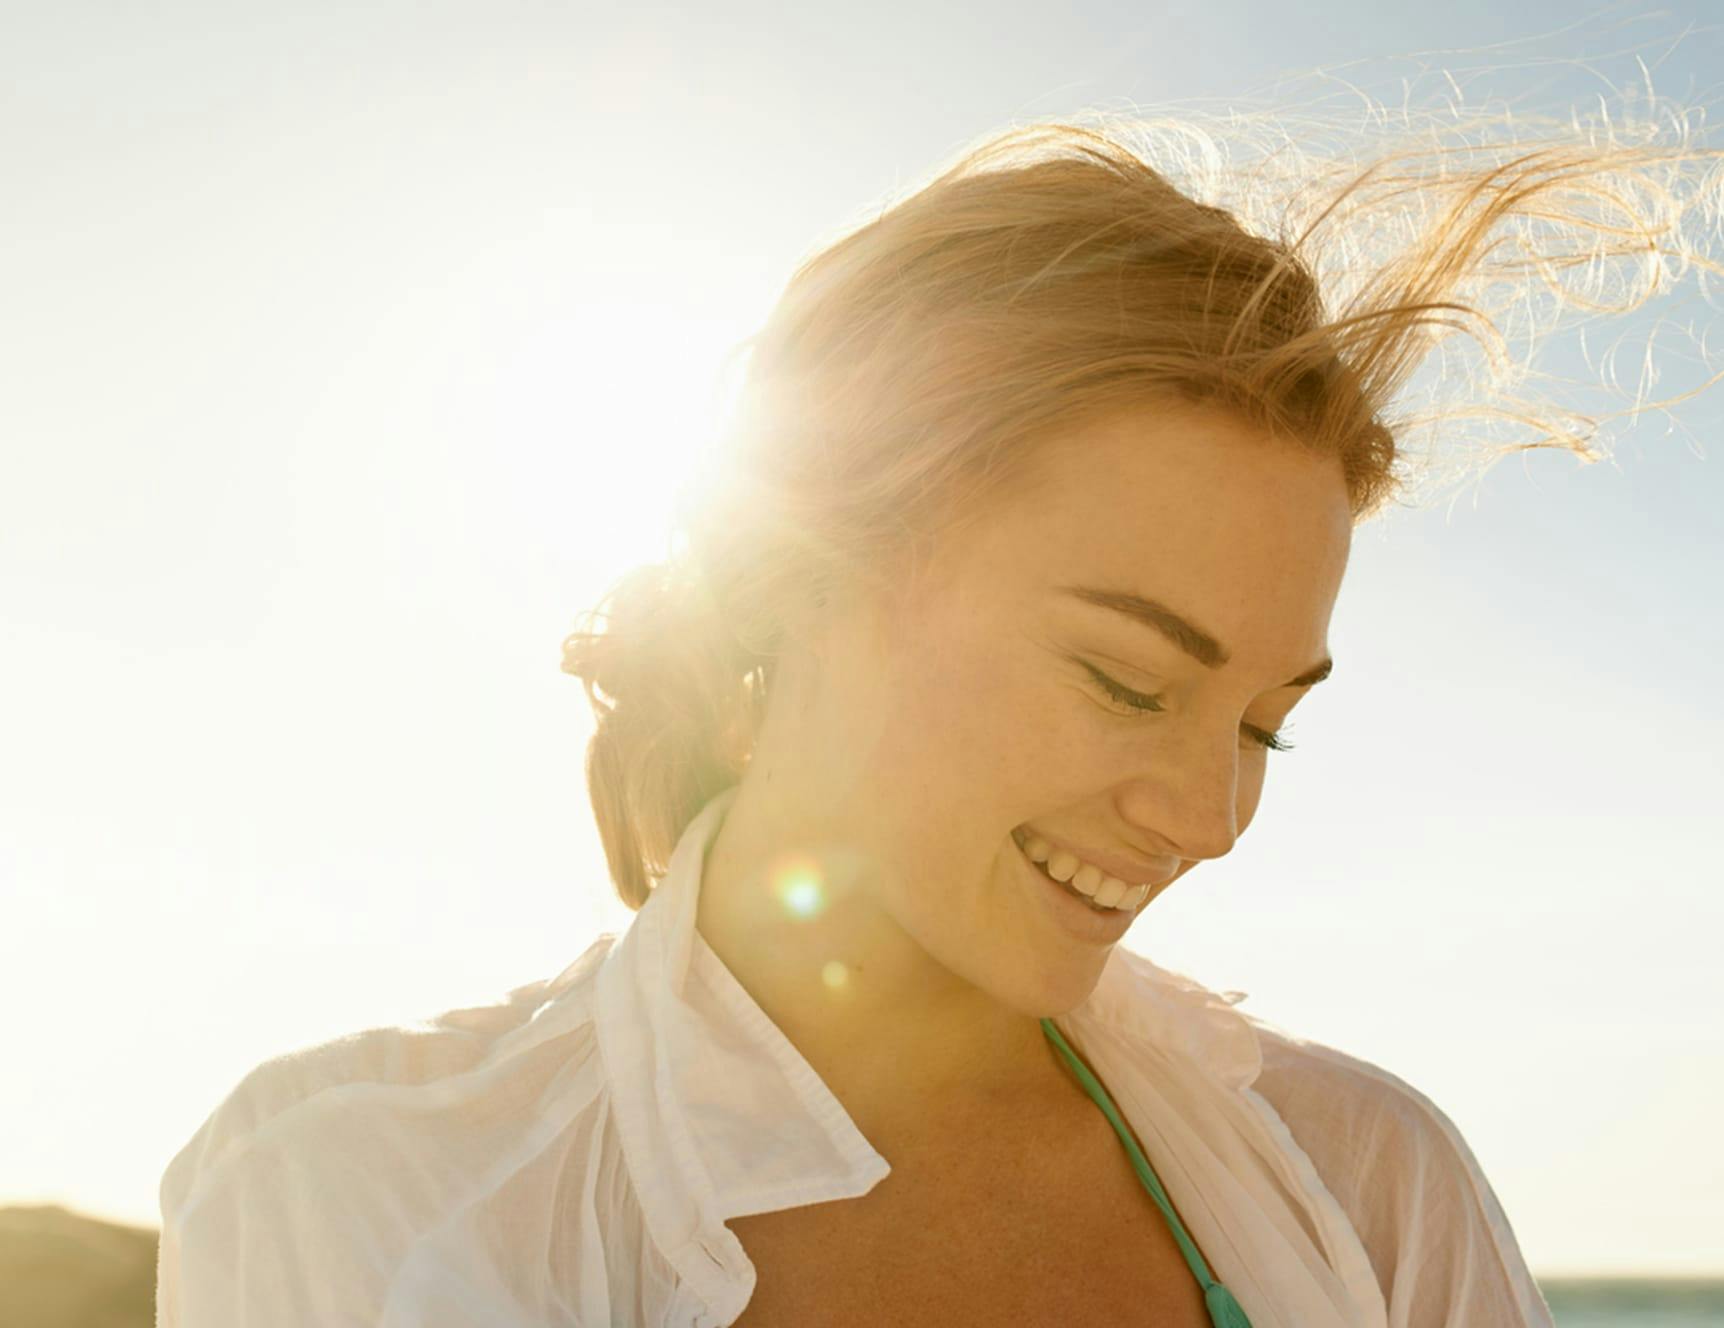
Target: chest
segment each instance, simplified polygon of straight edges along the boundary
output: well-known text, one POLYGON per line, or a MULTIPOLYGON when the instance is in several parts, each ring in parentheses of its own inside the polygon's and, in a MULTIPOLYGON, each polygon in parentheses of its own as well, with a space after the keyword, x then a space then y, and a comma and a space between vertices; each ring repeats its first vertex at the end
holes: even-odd
POLYGON ((1086 1324, 1101 1328, 1210 1328, 1200 1289, 1160 1209, 1138 1180, 1117 1138, 1108 1130, 1075 1148, 1022 1147, 892 1156, 893 1172, 863 1197, 733 1219, 728 1224, 757 1269, 756 1291, 735 1324, 746 1328, 786 1328, 816 1323, 837 1328, 945 1328, 974 1323, 1086 1324))

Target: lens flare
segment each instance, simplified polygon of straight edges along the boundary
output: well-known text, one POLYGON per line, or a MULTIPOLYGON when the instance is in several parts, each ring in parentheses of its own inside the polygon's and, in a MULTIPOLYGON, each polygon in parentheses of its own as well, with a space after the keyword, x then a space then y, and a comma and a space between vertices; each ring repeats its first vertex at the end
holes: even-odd
POLYGON ((799 862, 785 867, 775 874, 774 891, 784 909, 794 917, 809 918, 818 915, 826 906, 828 893, 821 872, 811 864, 799 862))

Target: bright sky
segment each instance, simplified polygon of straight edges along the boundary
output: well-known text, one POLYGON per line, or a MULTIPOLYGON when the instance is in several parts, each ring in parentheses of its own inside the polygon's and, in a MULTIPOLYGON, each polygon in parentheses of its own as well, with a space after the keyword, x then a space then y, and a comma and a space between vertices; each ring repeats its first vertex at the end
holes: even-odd
MULTIPOLYGON (((0 323, 0 993, 8 1083, 0 1099, 0 1202, 52 1202, 153 1224, 160 1171, 242 1073, 266 1057, 357 1029, 424 1017, 560 971, 600 930, 619 930, 580 767, 590 723, 578 681, 558 671, 561 639, 616 572, 664 552, 667 484, 715 429, 719 357, 762 319, 800 255, 972 136, 1031 116, 1249 92, 1300 69, 1425 52, 1343 71, 1379 92, 1422 62, 1502 66, 1472 86, 1563 107, 1635 79, 1639 52, 1663 95, 1704 99, 1724 64, 1724 41, 1699 0, 1563 32, 1567 5, 1473 0, 1418 6, 1326 0, 1320 22, 1281 0, 935 6, 412 4, 181 4, 168 7, 69 3, 11 8, 0 57, 7 102, 0 270, 10 316, 0 323)), ((1432 1096, 1470 1139, 1537 1272, 1724 1272, 1724 1160, 1715 1125, 1724 1090, 1724 883, 1717 852, 1724 638, 1715 589, 1724 564, 1723 390, 1680 409, 1689 438, 1654 416, 1617 426, 1616 463, 1583 468, 1556 453, 1501 464, 1454 506, 1397 513, 1360 531, 1331 634, 1336 676, 1305 703, 1250 834, 1154 904, 1126 944, 1217 988, 1249 991, 1244 1009, 1382 1064, 1432 1096)))

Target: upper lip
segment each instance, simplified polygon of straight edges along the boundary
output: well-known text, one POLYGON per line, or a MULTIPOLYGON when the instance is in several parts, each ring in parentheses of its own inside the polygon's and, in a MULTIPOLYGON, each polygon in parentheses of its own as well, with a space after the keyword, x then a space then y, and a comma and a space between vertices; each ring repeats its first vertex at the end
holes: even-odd
POLYGON ((1145 884, 1155 887, 1167 883, 1180 869, 1180 859, 1165 858, 1145 860, 1082 848, 1033 827, 1025 826, 1018 834, 1020 848, 1027 836, 1032 835, 1044 840, 1057 850, 1063 849, 1130 886, 1145 884))

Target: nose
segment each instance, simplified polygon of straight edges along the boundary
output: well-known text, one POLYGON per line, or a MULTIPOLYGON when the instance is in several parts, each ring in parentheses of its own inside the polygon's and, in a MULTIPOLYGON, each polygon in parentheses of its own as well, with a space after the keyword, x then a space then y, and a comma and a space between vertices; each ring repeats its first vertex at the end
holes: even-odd
POLYGON ((1196 742, 1177 752, 1166 745, 1151 753, 1138 777, 1128 782, 1119 793, 1119 812, 1140 833, 1140 846, 1145 852, 1175 855, 1184 860, 1220 859, 1233 849, 1241 832, 1238 775, 1237 735, 1227 744, 1202 741, 1202 751, 1196 742))

